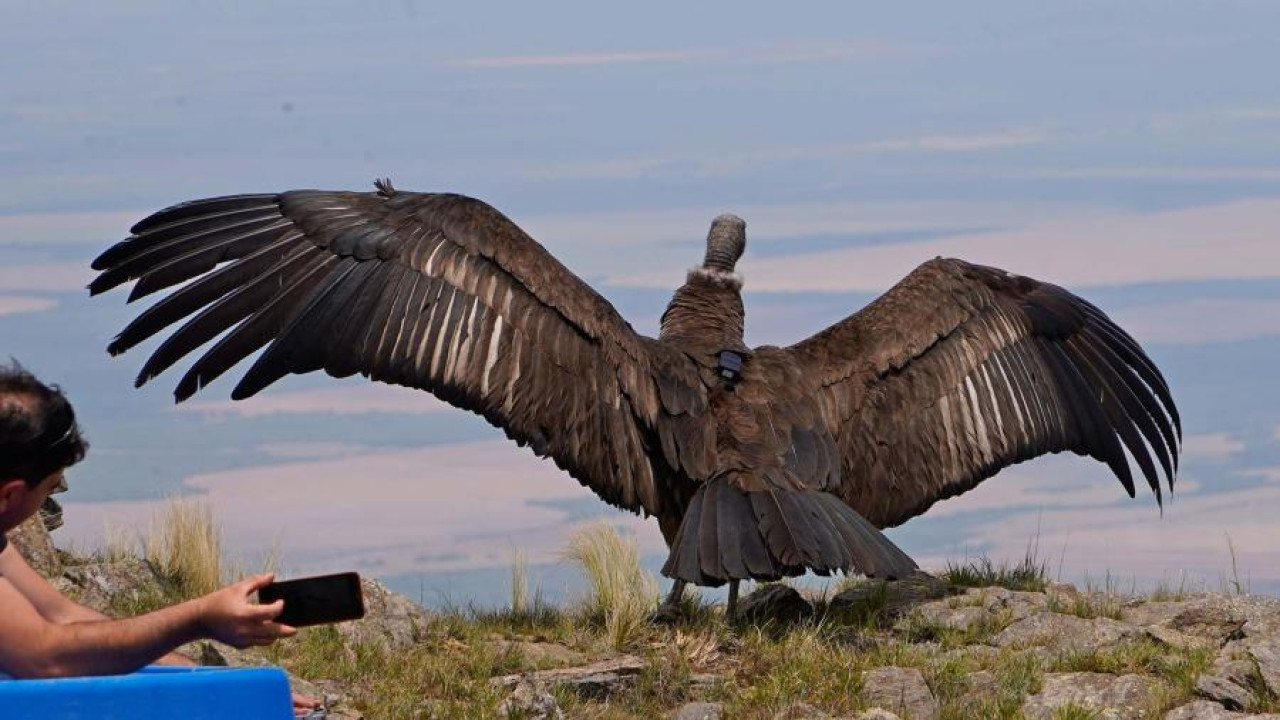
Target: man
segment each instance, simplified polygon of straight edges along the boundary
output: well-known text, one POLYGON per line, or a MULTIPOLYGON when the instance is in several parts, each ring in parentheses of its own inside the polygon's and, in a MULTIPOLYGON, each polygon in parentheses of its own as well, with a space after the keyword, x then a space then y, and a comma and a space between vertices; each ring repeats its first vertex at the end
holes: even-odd
MULTIPOLYGON (((297 633, 294 628, 274 622, 284 606, 282 600, 265 606, 250 602, 251 595, 272 580, 272 574, 250 577, 206 596, 133 618, 115 620, 67 599, 31 568, 14 547, 9 547, 4 535, 37 512, 50 493, 63 484, 65 470, 83 459, 89 447, 79 431, 71 405, 57 387, 49 387, 16 364, 0 367, 0 671, 21 679, 128 673, 148 664, 195 665, 191 660, 173 652, 179 645, 207 637, 238 648, 269 644, 297 633)), ((295 695, 295 707, 302 712, 318 706, 319 702, 295 695)))

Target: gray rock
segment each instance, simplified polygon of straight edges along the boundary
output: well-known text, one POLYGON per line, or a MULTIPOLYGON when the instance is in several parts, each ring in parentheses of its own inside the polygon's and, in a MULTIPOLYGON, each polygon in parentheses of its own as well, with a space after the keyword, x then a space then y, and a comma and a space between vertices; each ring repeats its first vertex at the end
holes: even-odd
POLYGON ((1045 593, 1009 590, 1001 587, 970 588, 960 600, 962 604, 970 604, 982 607, 990 612, 1002 615, 1012 621, 1020 620, 1045 610, 1049 601, 1045 593))
POLYGON ((915 607, 928 601, 946 597, 952 591, 946 582, 925 572, 917 572, 903 579, 894 581, 868 580, 852 585, 833 596, 829 604, 830 611, 835 613, 877 617, 886 620, 902 617, 915 607))
POLYGON ((1240 631, 1239 636, 1246 638, 1268 638, 1280 636, 1280 617, 1263 616, 1246 620, 1240 631))
POLYGON ((490 683, 496 686, 514 688, 522 682, 530 682, 540 686, 559 686, 567 688, 582 697, 592 699, 606 698, 634 685, 637 677, 645 667, 644 661, 634 656, 627 655, 582 666, 539 671, 491 678, 490 683))
POLYGON ((913 623, 922 621, 930 625, 961 631, 968 631, 993 617, 993 613, 986 608, 978 606, 966 606, 950 607, 946 601, 928 603, 920 606, 911 614, 898 621, 894 628, 901 631, 911 629, 913 623))
POLYGON ((1237 660, 1219 657, 1208 670, 1208 674, 1218 676, 1243 687, 1251 686, 1256 666, 1251 660, 1237 660))
POLYGON ((336 681, 318 679, 312 682, 304 681, 290 676, 290 683, 293 691, 309 696, 322 699, 327 712, 327 717, 331 720, 362 720, 363 714, 355 707, 352 700, 340 687, 336 681))
POLYGON ((178 648, 176 651, 203 666, 224 667, 233 665, 228 656, 231 648, 223 646, 212 641, 202 640, 189 643, 178 648))
MULTIPOLYGON (((63 509, 59 501, 51 496, 46 498, 38 512, 38 517, 49 534, 63 526, 64 522, 63 509)), ((57 494, 66 490, 61 490, 55 489, 52 494, 57 494)))
POLYGON ((336 624, 336 629, 347 643, 380 642, 393 649, 407 648, 422 639, 427 625, 426 611, 404 595, 391 591, 377 581, 362 577, 361 582, 366 613, 363 619, 336 624))
POLYGON ((795 702, 781 710, 773 716, 773 720, 827 720, 831 716, 819 709, 809 704, 801 702, 795 702))
POLYGON ((490 643, 496 651, 510 655, 517 654, 525 660, 527 664, 539 668, 546 668, 576 665, 586 662, 587 658, 581 653, 558 643, 523 640, 496 639, 490 643))
POLYGON ((965 677, 965 684, 967 691, 988 694, 993 694, 999 689, 999 680, 992 672, 984 670, 967 674, 965 677))
POLYGON ((1195 694, 1203 698, 1218 702, 1228 709, 1235 710, 1245 710, 1252 702, 1252 695, 1249 690, 1227 679, 1215 675, 1203 674, 1197 680, 1194 687, 1195 694))
POLYGON ((942 658, 949 660, 961 660, 978 664, 993 664, 1002 653, 1000 649, 987 645, 970 645, 956 648, 943 653, 942 658))
POLYGON ((1159 643, 1182 650, 1209 650, 1219 647, 1219 642, 1213 639, 1192 635, 1161 625, 1143 627, 1143 632, 1151 639, 1159 643))
POLYGON ((1246 595, 1227 595, 1208 593, 1173 602, 1145 602, 1125 609, 1123 620, 1143 626, 1161 625, 1187 634, 1213 640, 1219 644, 1244 637, 1261 638, 1280 635, 1280 599, 1268 596, 1246 595))
POLYGON ((775 583, 764 585, 740 601, 737 611, 739 618, 754 623, 775 622, 785 624, 793 623, 813 615, 813 606, 801 596, 797 590, 785 585, 775 583))
POLYGON ((1239 637, 1247 620, 1230 607, 1200 599, 1161 624, 1184 634, 1209 639, 1220 645, 1231 639, 1239 637))
POLYGON ((724 676, 714 673, 693 673, 690 677, 690 690, 695 692, 711 690, 721 685, 725 680, 724 676))
POLYGON ((723 716, 723 703, 692 702, 679 707, 672 715, 672 720, 720 720, 723 716))
MULTIPOLYGON (((203 666, 232 667, 254 667, 277 666, 261 654, 261 650, 257 648, 237 649, 216 642, 203 640, 182 645, 175 651, 203 666)), ((329 717, 333 720, 358 720, 363 716, 354 708, 350 697, 331 685, 333 681, 318 680, 310 681, 298 677, 286 670, 286 675, 292 691, 304 696, 320 699, 325 706, 329 717)))
POLYGON ((964 679, 964 688, 962 693, 954 702, 957 707, 968 709, 967 715, 976 715, 976 708, 986 701, 997 697, 1000 690, 998 678, 991 672, 983 670, 967 674, 964 679))
POLYGON ((106 613, 112 606, 113 600, 121 597, 137 600, 157 592, 163 592, 170 582, 149 563, 134 557, 116 562, 93 563, 65 568, 62 574, 54 586, 75 600, 98 611, 106 613))
POLYGON ((1137 625, 1148 626, 1165 624, 1181 613, 1199 604, 1200 600, 1180 600, 1176 601, 1155 601, 1130 604, 1123 607, 1121 619, 1126 622, 1137 625))
POLYGON ((7 538, 28 564, 45 578, 57 577, 62 571, 60 558, 39 512, 6 534, 7 538))
POLYGON ((1272 694, 1280 695, 1280 638, 1251 642, 1248 647, 1248 652, 1257 664, 1258 670, 1267 688, 1272 694))
POLYGON ((854 720, 901 720, 898 715, 882 708, 871 708, 855 716, 854 720))
POLYGON ((1222 605, 1230 609, 1233 614, 1245 621, 1240 633, 1241 637, 1254 638, 1263 638, 1280 636, 1280 599, 1270 596, 1244 595, 1236 596, 1218 597, 1222 605))
POLYGON ((1122 720, 1142 718, 1157 683, 1151 678, 1134 674, 1118 676, 1108 674, 1080 672, 1046 674, 1041 692, 1028 697, 1021 709, 1028 720, 1051 720, 1060 708, 1072 706, 1090 710, 1109 720, 1122 720))
POLYGON ((1228 711, 1220 704, 1204 700, 1199 700, 1177 707, 1165 714, 1164 720, 1228 720, 1246 717, 1241 713, 1228 711))
POLYGON ((1103 617, 1088 619, 1057 613, 1041 612, 1013 623, 991 639, 990 643, 998 647, 1024 648, 1041 645, 1051 652, 1088 651, 1111 645, 1121 640, 1137 636, 1142 632, 1133 626, 1103 617))
POLYGON ((546 720, 563 718, 564 714, 554 696, 533 682, 519 682, 511 693, 497 708, 498 716, 508 718, 521 718, 529 720, 546 720))
POLYGON ((866 671, 863 675, 862 697, 870 704, 918 720, 934 720, 939 716, 940 710, 939 702, 928 686, 921 671, 915 668, 884 667, 866 671))

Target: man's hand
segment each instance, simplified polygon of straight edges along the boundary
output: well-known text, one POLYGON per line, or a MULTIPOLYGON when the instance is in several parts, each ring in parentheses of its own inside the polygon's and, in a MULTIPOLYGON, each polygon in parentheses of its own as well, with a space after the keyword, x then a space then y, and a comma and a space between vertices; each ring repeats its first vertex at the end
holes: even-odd
MULTIPOLYGON (((202 614, 209 636, 214 639, 240 649, 253 645, 268 645, 279 639, 294 636, 297 632, 296 628, 273 622, 283 610, 283 601, 279 600, 268 605, 260 605, 249 602, 249 596, 262 587, 273 582, 273 573, 250 577, 202 598, 202 614)), ((303 715, 323 705, 320 700, 293 692, 292 696, 295 714, 303 715)))
POLYGON ((282 599, 265 606, 250 602, 250 596, 260 588, 273 582, 273 574, 264 574, 247 578, 200 599, 200 616, 205 633, 208 637, 240 649, 257 645, 269 645, 277 640, 295 635, 297 630, 293 627, 273 622, 283 610, 284 604, 282 599))

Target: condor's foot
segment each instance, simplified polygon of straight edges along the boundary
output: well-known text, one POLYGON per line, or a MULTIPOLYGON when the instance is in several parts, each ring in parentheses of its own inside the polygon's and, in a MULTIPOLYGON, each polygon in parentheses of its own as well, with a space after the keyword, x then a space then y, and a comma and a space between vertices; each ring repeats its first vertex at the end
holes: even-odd
POLYGON ((674 624, 680 621, 685 615, 683 604, 683 599, 686 583, 681 580, 675 580, 670 593, 660 605, 650 618, 654 624, 674 624))

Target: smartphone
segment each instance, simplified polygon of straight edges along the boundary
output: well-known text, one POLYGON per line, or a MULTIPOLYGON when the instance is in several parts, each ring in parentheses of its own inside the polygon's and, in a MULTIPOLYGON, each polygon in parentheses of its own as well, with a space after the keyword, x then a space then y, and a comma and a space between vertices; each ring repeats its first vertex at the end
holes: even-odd
POLYGON ((280 600, 284 601, 283 611, 276 622, 296 627, 337 622, 362 618, 365 612, 359 575, 354 572, 295 579, 273 583, 258 589, 259 603, 268 604, 280 600))

